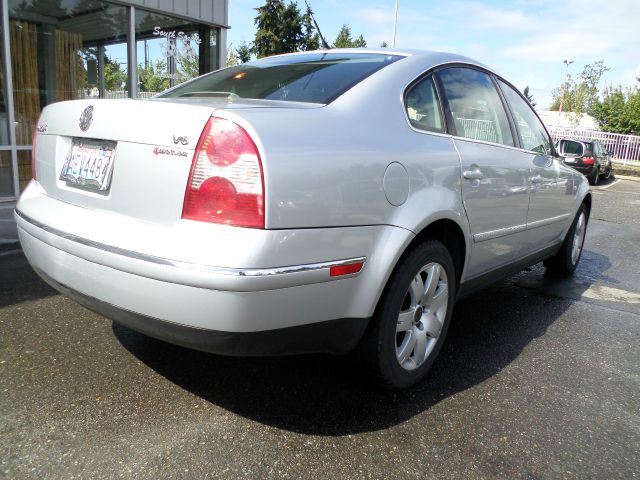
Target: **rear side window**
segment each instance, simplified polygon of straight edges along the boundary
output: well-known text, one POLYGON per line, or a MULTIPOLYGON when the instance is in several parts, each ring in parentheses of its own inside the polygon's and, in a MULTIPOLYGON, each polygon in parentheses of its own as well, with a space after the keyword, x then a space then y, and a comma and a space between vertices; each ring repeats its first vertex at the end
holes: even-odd
POLYGON ((450 67, 438 72, 444 91, 457 135, 466 138, 514 146, 513 138, 505 110, 497 91, 489 75, 485 73, 474 69, 461 67, 450 67))
POLYGON ((331 101, 373 73, 404 57, 396 55, 360 53, 318 53, 306 55, 287 55, 267 58, 241 65, 217 71, 191 81, 160 95, 161 98, 199 97, 243 98, 290 101, 325 104, 331 101))
POLYGON ((430 74, 429 76, 419 81, 409 89, 405 97, 405 106, 410 123, 414 128, 431 131, 439 132, 443 132, 443 124, 438 101, 432 77, 430 74))
POLYGON ((543 125, 527 102, 511 87, 505 83, 499 80, 500 85, 514 116, 521 143, 523 148, 540 154, 547 155, 551 153, 551 140, 546 131, 543 125))
POLYGON ((593 156, 594 152, 593 145, 592 143, 585 143, 585 156, 593 156))

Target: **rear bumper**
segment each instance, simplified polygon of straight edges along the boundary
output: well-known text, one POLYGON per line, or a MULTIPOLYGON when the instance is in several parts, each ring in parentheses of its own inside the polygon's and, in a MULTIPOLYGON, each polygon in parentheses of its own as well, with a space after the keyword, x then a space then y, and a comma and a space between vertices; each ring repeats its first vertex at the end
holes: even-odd
POLYGON ((586 176, 590 176, 594 174, 596 172, 597 166, 598 165, 578 165, 570 163, 565 163, 566 166, 570 167, 586 176))
POLYGON ((336 354, 343 354, 353 349, 361 337, 368 323, 368 319, 339 319, 292 327, 256 332, 229 332, 198 328, 182 325, 126 310, 81 293, 58 282, 36 267, 36 272, 49 284, 57 290, 87 308, 131 329, 152 337, 189 348, 214 353, 233 356, 259 356, 284 355, 320 352, 336 354))
POLYGON ((51 285, 88 307, 134 329, 163 340, 203 350, 226 354, 276 354, 320 351, 340 354, 355 345, 373 312, 380 294, 400 254, 413 237, 411 232, 391 225, 280 231, 225 228, 204 229, 201 225, 156 226, 140 223, 128 218, 85 209, 56 200, 40 193, 37 188, 27 188, 17 205, 15 217, 21 244, 30 263, 51 285), (363 259, 367 260, 360 272, 340 277, 330 277, 330 266, 363 259))

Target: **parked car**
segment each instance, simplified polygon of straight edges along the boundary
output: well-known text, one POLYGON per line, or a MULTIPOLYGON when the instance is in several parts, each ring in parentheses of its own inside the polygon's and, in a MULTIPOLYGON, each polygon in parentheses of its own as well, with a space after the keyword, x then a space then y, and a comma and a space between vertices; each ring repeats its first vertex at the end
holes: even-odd
POLYGON ((597 140, 586 141, 569 139, 560 139, 557 144, 558 151, 563 159, 564 164, 573 168, 586 176, 591 185, 596 185, 600 178, 609 179, 612 172, 612 167, 611 156, 605 147, 597 140))
POLYGON ((356 349, 365 371, 385 386, 406 388, 423 379, 443 345, 456 300, 542 259, 549 270, 570 275, 579 262, 592 200, 586 178, 559 162, 548 132, 521 93, 503 78, 474 60, 446 53, 357 49, 310 52, 271 57, 214 72, 175 87, 149 101, 84 99, 47 105, 38 122, 34 151, 36 176, 19 199, 15 214, 23 250, 36 271, 53 286, 86 307, 142 333, 188 347, 227 355, 273 355, 312 352, 344 353, 356 349))

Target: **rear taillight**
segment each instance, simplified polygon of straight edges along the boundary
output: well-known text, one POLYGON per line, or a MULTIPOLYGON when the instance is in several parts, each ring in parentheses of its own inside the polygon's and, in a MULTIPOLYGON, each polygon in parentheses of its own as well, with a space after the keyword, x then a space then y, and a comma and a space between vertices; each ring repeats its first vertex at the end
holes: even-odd
POLYGON ((256 145, 246 131, 238 125, 223 118, 211 117, 204 128, 196 148, 185 196, 182 218, 245 227, 264 228, 264 185, 261 161, 256 145))
POLYGON ((595 159, 592 157, 583 157, 582 162, 582 163, 587 165, 591 165, 595 164, 595 159))

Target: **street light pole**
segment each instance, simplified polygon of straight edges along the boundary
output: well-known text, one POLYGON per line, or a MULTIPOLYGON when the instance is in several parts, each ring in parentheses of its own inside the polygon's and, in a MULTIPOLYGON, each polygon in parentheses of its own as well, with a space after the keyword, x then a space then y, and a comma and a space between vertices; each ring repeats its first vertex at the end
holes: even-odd
POLYGON ((568 93, 568 85, 569 69, 569 65, 575 62, 571 59, 565 59, 563 62, 566 66, 564 86, 564 90, 561 96, 560 101, 558 119, 558 124, 559 126, 561 115, 562 115, 563 105, 564 96, 568 93))
POLYGON ((395 48, 396 46, 396 38, 397 26, 398 6, 398 0, 395 0, 395 8, 394 19, 393 36, 392 47, 395 48))

